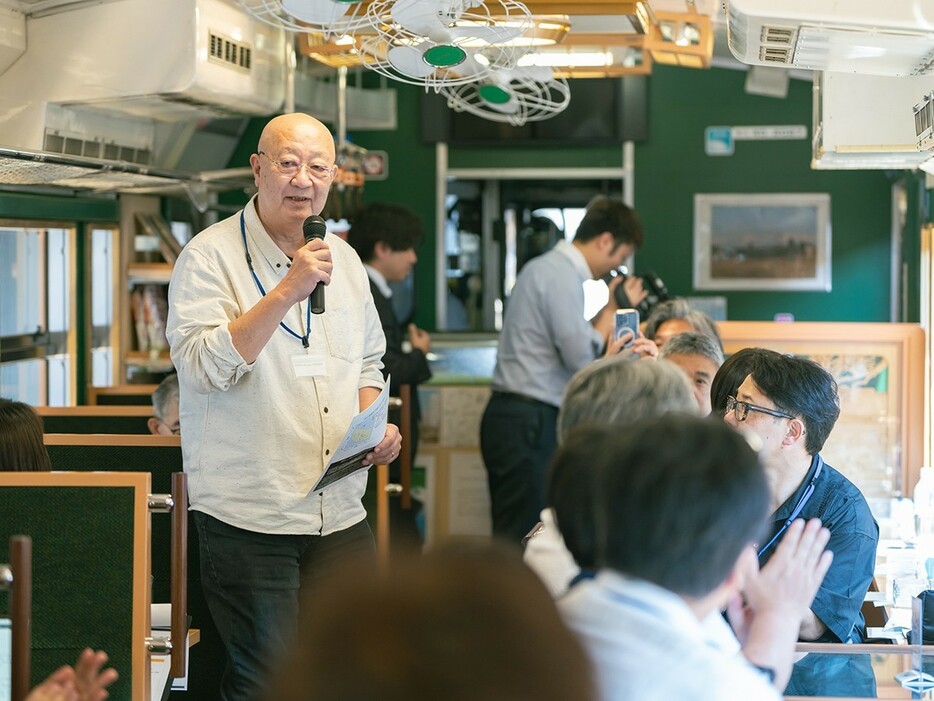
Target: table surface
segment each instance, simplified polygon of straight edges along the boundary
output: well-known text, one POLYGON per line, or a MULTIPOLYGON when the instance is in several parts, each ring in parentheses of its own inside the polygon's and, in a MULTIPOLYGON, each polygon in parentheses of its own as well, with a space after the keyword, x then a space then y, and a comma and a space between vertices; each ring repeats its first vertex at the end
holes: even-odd
POLYGON ((821 643, 799 643, 796 648, 800 658, 796 663, 786 693, 785 699, 811 699, 820 698, 851 699, 879 698, 892 699, 934 699, 934 646, 917 646, 886 644, 872 644, 852 645, 821 643), (931 675, 930 689, 919 694, 903 686, 895 677, 920 669, 931 675))

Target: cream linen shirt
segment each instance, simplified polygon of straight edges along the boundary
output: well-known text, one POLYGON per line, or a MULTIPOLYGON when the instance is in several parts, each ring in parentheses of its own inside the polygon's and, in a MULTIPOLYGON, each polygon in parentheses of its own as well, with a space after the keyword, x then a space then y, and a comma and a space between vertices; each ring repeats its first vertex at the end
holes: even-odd
MULTIPOLYGON (((309 493, 359 408, 358 390, 365 387, 383 388, 381 359, 386 345, 363 265, 349 244, 331 234, 325 236, 333 257, 333 275, 326 289, 326 312, 312 316, 309 351, 280 325, 253 364, 246 363, 234 346, 227 325, 254 306, 262 296, 248 266, 239 213, 198 233, 184 248, 175 265, 169 289, 167 335, 180 382, 180 418, 184 466, 189 479, 190 507, 244 530, 275 534, 331 534, 361 521, 366 515, 361 499, 368 478, 365 469, 338 482, 319 494, 309 493), (327 376, 296 377, 292 357, 307 352, 323 354, 327 376)), ((255 210, 254 199, 244 208, 246 238, 254 269, 266 292, 275 287, 287 272, 290 261, 267 234, 255 210)), ((292 330, 303 336, 308 300, 290 308, 283 321, 292 330)))

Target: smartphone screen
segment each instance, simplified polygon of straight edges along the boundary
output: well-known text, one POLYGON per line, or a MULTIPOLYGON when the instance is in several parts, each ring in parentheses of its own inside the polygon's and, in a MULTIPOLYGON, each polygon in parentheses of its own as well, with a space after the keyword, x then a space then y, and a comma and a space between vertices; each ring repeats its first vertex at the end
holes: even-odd
POLYGON ((639 313, 636 309, 628 308, 626 309, 620 309, 616 311, 615 320, 615 328, 614 339, 617 340, 628 330, 632 332, 632 339, 626 346, 630 345, 638 335, 639 331, 640 318, 639 313))

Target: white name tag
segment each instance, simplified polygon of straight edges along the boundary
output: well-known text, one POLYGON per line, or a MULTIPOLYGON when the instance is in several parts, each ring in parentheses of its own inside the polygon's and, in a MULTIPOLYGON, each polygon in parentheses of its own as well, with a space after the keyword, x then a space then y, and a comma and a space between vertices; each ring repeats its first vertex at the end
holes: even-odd
POLYGON ((324 354, 318 353, 300 353, 292 356, 292 360, 293 370, 296 377, 303 377, 326 376, 327 372, 324 354))

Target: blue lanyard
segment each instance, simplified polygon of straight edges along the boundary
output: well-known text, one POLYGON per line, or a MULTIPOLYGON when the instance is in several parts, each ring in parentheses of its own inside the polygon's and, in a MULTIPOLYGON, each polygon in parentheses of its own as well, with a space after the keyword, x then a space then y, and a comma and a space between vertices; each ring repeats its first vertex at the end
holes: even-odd
POLYGON ((823 468, 823 461, 820 455, 816 456, 817 465, 816 470, 812 478, 794 507, 790 515, 779 530, 770 540, 767 544, 758 550, 758 556, 761 560, 762 555, 777 541, 799 515, 813 494, 816 488, 815 484, 823 468))
MULTIPOLYGON (((240 225, 246 259, 250 272, 259 291, 264 298, 266 293, 253 267, 251 257, 249 253, 245 231, 245 222, 244 211, 241 209, 240 225)), ((292 336, 298 339, 302 342, 302 346, 307 349, 309 346, 309 338, 311 322, 311 306, 309 303, 306 309, 306 332, 304 336, 300 335, 287 326, 284 322, 280 322, 279 326, 292 336)))

